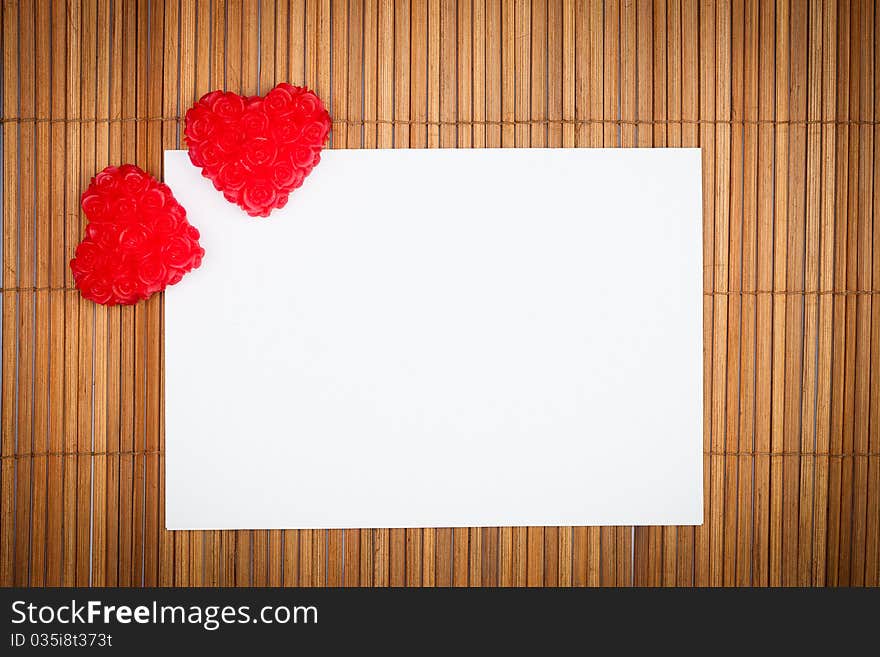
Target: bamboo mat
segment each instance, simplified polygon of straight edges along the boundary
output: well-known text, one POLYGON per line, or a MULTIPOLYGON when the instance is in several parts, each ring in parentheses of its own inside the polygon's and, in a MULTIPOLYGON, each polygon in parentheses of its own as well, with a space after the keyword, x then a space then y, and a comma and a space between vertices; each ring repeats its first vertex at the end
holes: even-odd
MULTIPOLYGON (((880 116, 880 16, 873 0, 737 0, 732 2, 592 0, 305 0, 138 2, 126 0, 20 1, 3 2, 2 152, 3 164, 2 416, 0 584, 7 585, 838 585, 880 585, 880 219, 880 116), (163 529, 163 301, 161 295, 134 307, 107 309, 79 299, 67 265, 85 225, 77 200, 91 175, 110 163, 134 162, 161 177, 163 149, 183 147, 181 117, 194 99, 214 88, 261 94, 282 79, 314 88, 331 105, 335 148, 567 146, 700 146, 703 150, 704 207, 705 523, 702 527, 529 528, 168 532, 163 529)), ((620 290, 635 303, 651 289, 647 279, 643 290, 620 290)))

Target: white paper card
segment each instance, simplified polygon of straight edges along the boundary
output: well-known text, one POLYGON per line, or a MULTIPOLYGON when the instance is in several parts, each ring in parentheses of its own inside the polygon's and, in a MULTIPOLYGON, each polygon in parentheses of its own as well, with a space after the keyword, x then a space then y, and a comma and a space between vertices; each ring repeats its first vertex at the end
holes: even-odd
POLYGON ((165 179, 203 237, 204 264, 165 294, 166 522, 169 529, 701 524, 702 520, 702 278, 700 151, 696 149, 487 149, 483 150, 330 150, 283 210, 254 219, 225 200, 179 150, 165 152, 165 179))

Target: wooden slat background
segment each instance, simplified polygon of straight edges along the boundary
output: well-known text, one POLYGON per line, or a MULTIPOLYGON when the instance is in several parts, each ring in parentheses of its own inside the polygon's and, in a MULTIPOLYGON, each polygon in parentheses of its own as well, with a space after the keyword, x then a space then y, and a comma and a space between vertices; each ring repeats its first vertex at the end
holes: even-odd
MULTIPOLYGON (((165 3, 127 0, 7 1, 3 2, 2 153, 2 470, 0 474, 0 585, 879 585, 880 581, 880 285, 880 11, 873 0, 605 0, 176 0, 165 3), (705 524, 700 527, 650 527, 168 532, 163 529, 163 301, 161 295, 131 308, 99 308, 73 292, 68 264, 85 224, 77 200, 91 175, 110 163, 134 162, 161 177, 163 148, 182 148, 180 118, 193 100, 214 87, 261 94, 282 79, 314 88, 332 107, 332 147, 701 146, 704 165, 705 524)), ((642 290, 620 290, 634 301, 651 291, 649 279, 642 290)))

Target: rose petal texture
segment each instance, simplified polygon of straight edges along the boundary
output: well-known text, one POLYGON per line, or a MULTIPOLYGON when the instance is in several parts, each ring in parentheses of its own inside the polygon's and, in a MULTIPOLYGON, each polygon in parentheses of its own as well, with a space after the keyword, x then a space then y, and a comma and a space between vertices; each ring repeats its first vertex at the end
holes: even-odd
MULTIPOLYGON (((145 299, 179 281, 187 273, 200 265, 205 250, 199 245, 199 231, 187 221, 185 210, 174 197, 169 187, 134 165, 125 164, 119 167, 108 167, 94 177, 81 198, 81 206, 88 220, 84 237, 78 246, 70 265, 76 285, 83 297, 103 305, 129 305, 145 299)), ((224 105, 225 110, 234 111, 235 105, 224 105)))
MULTIPOLYGON (((184 132, 191 161, 228 201, 238 205, 251 217, 267 217, 273 209, 284 207, 290 195, 320 161, 320 153, 328 138, 332 121, 319 97, 307 88, 280 83, 264 96, 243 97, 230 92, 213 91, 205 95, 187 111, 184 132)), ((104 209, 99 206, 95 208, 99 213, 104 209)))

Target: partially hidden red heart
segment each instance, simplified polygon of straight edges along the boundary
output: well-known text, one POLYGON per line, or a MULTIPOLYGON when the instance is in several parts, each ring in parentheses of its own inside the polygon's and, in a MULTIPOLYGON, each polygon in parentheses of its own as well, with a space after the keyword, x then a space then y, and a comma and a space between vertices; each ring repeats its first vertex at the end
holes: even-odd
POLYGON ((84 297, 103 305, 133 304, 180 281, 184 274, 200 266, 205 251, 199 244, 199 231, 187 221, 185 209, 175 199, 169 187, 134 165, 126 164, 119 167, 110 166, 94 177, 81 198, 81 206, 88 220, 85 236, 78 246, 70 265, 76 286, 84 297))
POLYGON ((255 96, 244 97, 231 92, 214 91, 205 95, 186 112, 185 133, 190 159, 229 201, 238 205, 251 216, 268 216, 273 209, 285 207, 291 192, 301 186, 304 179, 320 161, 320 154, 331 129, 330 116, 319 97, 307 88, 280 83, 263 97, 255 96))

